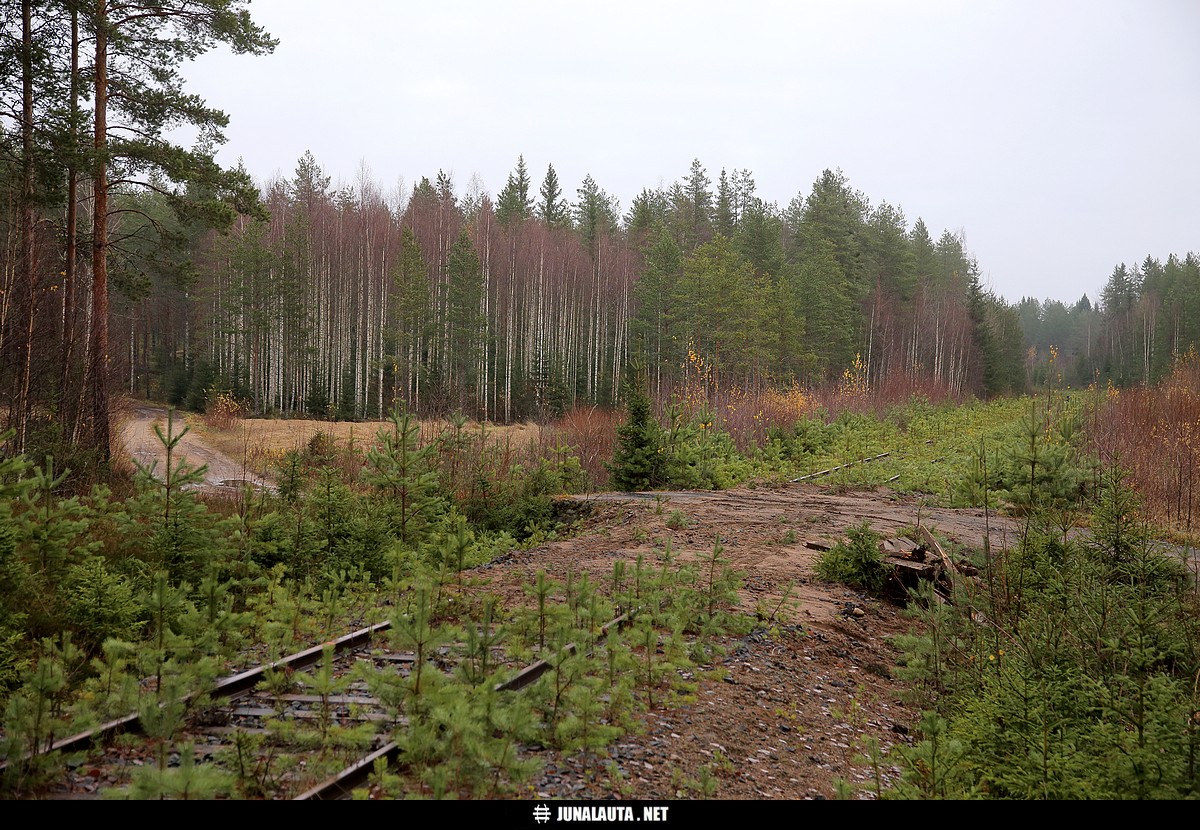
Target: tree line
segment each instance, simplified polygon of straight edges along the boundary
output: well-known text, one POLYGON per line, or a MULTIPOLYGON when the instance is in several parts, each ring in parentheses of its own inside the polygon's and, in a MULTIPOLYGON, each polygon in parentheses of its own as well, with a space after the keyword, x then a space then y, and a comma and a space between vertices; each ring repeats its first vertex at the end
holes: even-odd
POLYGON ((110 390, 121 362, 110 347, 125 348, 124 337, 109 338, 126 308, 118 298, 138 295, 152 270, 171 271, 184 280, 189 269, 183 247, 193 226, 228 227, 238 214, 262 215, 257 192, 245 171, 221 169, 213 160, 213 148, 222 141, 226 115, 183 90, 180 64, 222 43, 238 53, 262 54, 272 50, 276 42, 250 19, 245 0, 8 0, 0 20, 0 175, 3 191, 3 276, 0 317, 9 445, 18 452, 59 442, 86 447, 104 464, 110 454, 110 390), (196 131, 197 145, 189 150, 169 141, 171 130, 186 126, 196 131), (162 210, 144 210, 144 194, 153 194, 162 210))
MULTIPOLYGON (((992 395, 1023 388, 1035 372, 1028 348, 1048 311, 1007 304, 981 285, 978 265, 959 233, 935 234, 886 200, 873 205, 839 170, 827 170, 785 206, 762 200, 749 170, 709 172, 698 159, 672 186, 642 189, 626 210, 589 175, 569 194, 550 163, 537 186, 522 156, 495 196, 476 178, 462 188, 444 171, 387 194, 363 167, 353 184, 334 186, 310 152, 300 158, 292 175, 255 184, 246 169, 223 170, 212 160, 226 116, 183 90, 179 64, 221 42, 245 53, 269 53, 275 42, 249 19, 243 0, 97 1, 13 0, 5 5, 0 78, 0 263, 0 385, 11 450, 85 448, 104 462, 110 453, 110 389, 202 409, 216 391, 231 393, 255 413, 349 418, 382 416, 398 406, 422 414, 462 413, 501 421, 550 417, 576 406, 618 404, 624 367, 642 357, 657 400, 699 383, 711 392, 833 382, 849 369, 873 387, 933 384, 952 394, 992 395), (191 150, 170 143, 168 130, 190 123, 199 136, 191 150)), ((1117 381, 1150 374, 1196 339, 1192 255, 1105 288, 1103 319, 1085 339, 1103 352, 1117 381)))
POLYGON ((496 198, 475 183, 460 194, 447 173, 420 180, 411 191, 385 194, 364 169, 352 186, 333 187, 312 154, 303 156, 291 177, 262 184, 260 214, 240 214, 221 232, 178 218, 165 194, 151 189, 121 194, 125 235, 132 241, 113 295, 113 383, 132 393, 201 409, 212 390, 231 391, 257 413, 375 418, 397 406, 432 414, 456 411, 498 420, 550 417, 579 404, 613 405, 631 355, 645 355, 659 399, 698 377, 714 389, 782 384, 820 385, 860 362, 872 384, 897 376, 932 379, 954 392, 989 393, 1019 386, 1022 355, 1015 315, 979 284, 978 268, 960 236, 944 231, 935 241, 919 218, 910 228, 901 210, 885 202, 874 208, 838 171, 828 171, 784 209, 758 198, 749 172, 721 173, 715 191, 698 160, 684 180, 667 189, 643 190, 626 212, 588 176, 568 201, 550 164, 537 192, 522 158, 496 198))
POLYGON ((1178 360, 1193 351, 1200 342, 1200 256, 1190 251, 1186 255, 1170 254, 1165 262, 1149 255, 1138 265, 1117 264, 1100 293, 1100 302, 1093 304, 1086 294, 1071 306, 1055 300, 1022 299, 1017 307, 1022 330, 1031 350, 1029 357, 1034 382, 1041 382, 1051 375, 1062 375, 1063 382, 1078 386, 1110 382, 1117 386, 1156 383, 1169 375, 1178 360))

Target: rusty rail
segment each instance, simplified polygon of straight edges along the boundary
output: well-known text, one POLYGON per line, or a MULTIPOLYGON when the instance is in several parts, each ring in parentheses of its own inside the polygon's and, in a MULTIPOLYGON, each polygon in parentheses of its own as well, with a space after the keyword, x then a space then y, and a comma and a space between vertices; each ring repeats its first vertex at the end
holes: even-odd
MULTIPOLYGON (((326 645, 333 644, 335 653, 356 648, 369 642, 373 636, 379 632, 390 628, 392 622, 387 621, 349 633, 341 637, 282 658, 264 666, 260 666, 217 681, 209 692, 216 697, 234 699, 250 692, 260 682, 267 671, 285 668, 301 670, 318 663, 326 645)), ((58 752, 73 752, 87 749, 106 739, 123 733, 140 734, 142 730, 139 713, 132 713, 93 728, 53 742, 43 751, 36 753, 27 752, 19 757, 23 761, 35 756, 58 752)), ((0 761, 0 773, 4 773, 12 759, 0 761)), ((186 695, 185 700, 191 700, 195 694, 186 695)))
MULTIPOLYGON (((325 781, 296 796, 297 801, 347 799, 354 790, 366 782, 374 770, 376 761, 383 758, 388 766, 400 764, 401 750, 395 742, 389 743, 361 759, 325 781)), ((553 664, 543 658, 531 664, 506 681, 495 686, 495 691, 517 691, 530 685, 553 668, 553 664)), ((631 623, 635 612, 630 611, 614 619, 602 626, 596 642, 602 642, 613 628, 619 629, 631 623)), ((576 643, 566 645, 564 651, 572 655, 579 649, 576 643)))

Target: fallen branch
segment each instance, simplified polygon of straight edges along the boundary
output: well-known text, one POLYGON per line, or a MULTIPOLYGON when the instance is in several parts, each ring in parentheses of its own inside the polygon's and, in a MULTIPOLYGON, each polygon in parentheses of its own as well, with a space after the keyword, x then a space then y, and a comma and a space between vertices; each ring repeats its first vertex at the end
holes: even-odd
POLYGON ((848 468, 857 464, 868 463, 891 455, 890 451, 873 456, 864 458, 810 474, 791 480, 791 483, 796 483, 812 479, 830 474, 839 470, 848 468))

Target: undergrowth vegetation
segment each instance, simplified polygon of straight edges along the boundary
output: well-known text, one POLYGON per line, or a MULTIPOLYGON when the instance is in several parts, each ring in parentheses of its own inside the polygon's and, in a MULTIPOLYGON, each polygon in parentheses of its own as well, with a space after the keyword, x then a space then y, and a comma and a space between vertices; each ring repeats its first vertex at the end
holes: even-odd
POLYGON ((1200 356, 1193 350, 1177 361, 1171 374, 1160 385, 1119 390, 1111 387, 1105 391, 1102 404, 1094 408, 1087 424, 1090 450, 1108 463, 1119 464, 1128 470, 1130 483, 1143 498, 1148 518, 1194 542, 1200 525, 1200 356))
POLYGON ((823 580, 839 582, 877 594, 883 590, 890 573, 884 562, 878 545, 882 537, 870 529, 869 523, 864 523, 848 531, 846 541, 837 543, 819 558, 816 565, 816 575, 823 580))
MULTIPOLYGON (((1151 513, 1161 524, 1155 532, 1127 468, 1094 456, 1083 425, 1112 415, 1120 397, 1050 391, 1045 397, 1017 402, 1025 411, 1009 423, 978 437, 977 450, 967 454, 961 477, 944 495, 953 503, 1001 509, 1019 518, 1021 534, 1014 548, 975 552, 978 579, 954 573, 951 595, 936 594, 931 583, 910 592, 908 612, 918 625, 896 641, 904 654, 897 676, 907 683, 909 701, 924 711, 913 746, 895 748, 885 760, 876 747, 859 760, 876 769, 885 761, 901 769, 901 779, 886 789, 876 779, 874 795, 887 798, 1113 799, 1179 799, 1200 796, 1197 763, 1200 735, 1195 714, 1200 708, 1200 603, 1193 550, 1162 545, 1162 505, 1151 513)), ((879 539, 864 523, 819 559, 817 576, 877 592, 881 589, 879 539)), ((1182 393, 1170 384, 1158 393, 1178 405, 1182 393)), ((1186 473, 1169 482, 1180 494, 1186 473)), ((805 425, 804 440, 823 428, 805 425)))
MULTIPOLYGON (((0 629, 2 661, 4 787, 20 793, 53 776, 67 760, 50 750, 55 740, 135 711, 155 751, 116 797, 260 797, 276 793, 296 771, 282 744, 321 748, 304 775, 333 774, 371 742, 373 727, 342 727, 327 713, 310 726, 280 716, 267 722, 266 733, 239 736, 233 756, 213 764, 194 764, 181 732, 189 714, 203 709, 215 678, 389 618, 391 646, 416 651, 418 668, 444 649, 465 650, 453 678, 434 670, 401 673, 363 668, 361 679, 390 706, 407 761, 402 771, 377 771, 378 794, 484 797, 514 790, 533 768, 516 747, 534 745, 594 754, 625 731, 639 709, 670 705, 690 688, 681 673, 710 658, 712 637, 743 629, 750 617, 734 613, 738 580, 716 545, 710 554, 681 565, 666 548, 661 562, 618 563, 603 585, 571 572, 563 582, 539 573, 529 608, 503 607, 470 576, 470 569, 520 545, 533 546, 570 529, 551 497, 585 485, 578 459, 563 446, 542 459, 510 463, 503 446, 478 441, 456 420, 432 442, 423 441, 414 418, 397 412, 388 427, 354 452, 320 434, 280 460, 277 492, 247 490, 234 499, 201 498, 197 487, 204 474, 177 457, 182 433, 173 419, 157 431, 167 459, 163 469, 139 468, 130 497, 119 501, 103 486, 67 499, 56 493, 66 475, 13 458, 0 466, 0 629), (494 688, 505 672, 540 658, 554 669, 522 696, 499 696, 494 688), (623 613, 628 622, 598 639, 600 625, 623 613), (498 666, 492 650, 502 645, 510 660, 498 666)), ((266 683, 276 693, 303 692, 327 701, 345 691, 347 679, 334 677, 329 656, 311 676, 269 671, 266 683)))
POLYGON ((910 684, 912 701, 924 710, 916 745, 898 750, 904 778, 884 797, 1046 799, 1193 798, 1200 794, 1196 763, 1200 734, 1195 714, 1200 707, 1200 596, 1184 562, 1155 544, 1137 512, 1137 502, 1120 467, 1102 470, 1088 534, 1070 534, 1053 508, 1040 508, 1027 514, 1020 544, 984 562, 990 579, 982 583, 959 581, 952 603, 938 602, 930 591, 915 595, 910 611, 921 627, 899 641, 907 656, 899 675, 910 684))
MULTIPOLYGON (((958 580, 949 602, 916 592, 901 674, 924 713, 915 745, 894 751, 904 779, 881 797, 1195 797, 1200 630, 1194 574, 1155 546, 1150 520, 1194 541, 1197 372, 1194 358, 1160 389, 1123 392, 1048 388, 1039 396, 955 405, 927 395, 889 406, 850 372, 839 389, 820 397, 795 389, 759 394, 695 390, 656 405, 635 373, 626 386, 627 415, 578 409, 523 443, 495 436, 491 427, 453 418, 433 430, 400 411, 373 436, 343 441, 319 431, 303 446, 270 455, 276 489, 200 496, 202 473, 177 458, 181 432, 171 420, 158 432, 167 463, 136 470, 131 482, 82 490, 54 460, 0 459, 0 753, 10 759, 4 785, 25 789, 61 767, 54 739, 135 710, 160 751, 119 794, 263 797, 290 775, 289 760, 261 752, 274 739, 317 746, 332 771, 373 739, 372 730, 341 728, 327 717, 302 728, 279 717, 265 735, 243 736, 218 768, 170 760, 191 754, 176 744, 188 712, 197 710, 216 677, 389 618, 391 646, 427 656, 453 645, 466 651, 455 675, 364 669, 362 679, 387 706, 409 762, 403 770, 376 769, 375 794, 482 797, 518 792, 534 768, 516 747, 535 745, 586 755, 601 773, 604 747, 633 725, 635 712, 688 699, 693 681, 684 680, 723 634, 745 630, 753 617, 736 611, 738 580, 720 546, 682 565, 665 545, 659 561, 616 562, 608 579, 539 573, 524 607, 505 607, 474 583, 469 571, 519 546, 532 547, 570 532, 574 513, 556 496, 599 489, 725 488, 749 481, 813 481, 837 487, 881 487, 917 494, 922 503, 1004 510, 1022 522, 1021 542, 1012 550, 976 552, 979 581, 958 580), (504 672, 490 655, 500 646, 516 660, 544 659, 553 667, 528 694, 509 698, 494 691, 504 672), (599 636, 599 625, 628 612, 628 622, 599 636)), ((820 560, 817 576, 877 592, 888 578, 873 529, 862 523, 820 560)), ((324 700, 342 693, 344 681, 319 668, 302 688, 324 700)), ((205 428, 235 434, 242 419, 233 403, 205 428)), ((664 521, 672 531, 689 529, 689 516, 676 509, 664 521)), ((281 691, 301 689, 281 672, 267 680, 281 691)))

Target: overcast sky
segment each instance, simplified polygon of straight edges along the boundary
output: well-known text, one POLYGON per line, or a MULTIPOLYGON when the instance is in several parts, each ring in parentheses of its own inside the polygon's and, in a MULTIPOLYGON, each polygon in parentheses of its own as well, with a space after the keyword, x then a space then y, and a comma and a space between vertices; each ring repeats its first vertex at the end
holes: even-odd
POLYGON ((475 175, 495 195, 523 153, 536 189, 552 163, 569 200, 587 173, 626 210, 637 192, 683 179, 698 158, 715 184, 721 169, 750 169, 761 197, 784 207, 828 169, 838 168, 875 205, 884 200, 903 209, 910 225, 921 216, 935 238, 945 229, 962 233, 990 288, 1013 303, 1024 295, 1074 302, 1085 292, 1094 300, 1116 264, 1200 250, 1200 3, 1195 0, 1023 0, 943 2, 663 2, 659 0, 435 2, 402 0, 252 0, 251 16, 281 42, 273 55, 257 57, 213 52, 184 68, 188 87, 231 118, 219 159, 233 165, 240 158, 259 181, 291 174, 307 149, 336 183, 353 184, 363 164, 386 191, 447 170, 462 193, 475 175))

